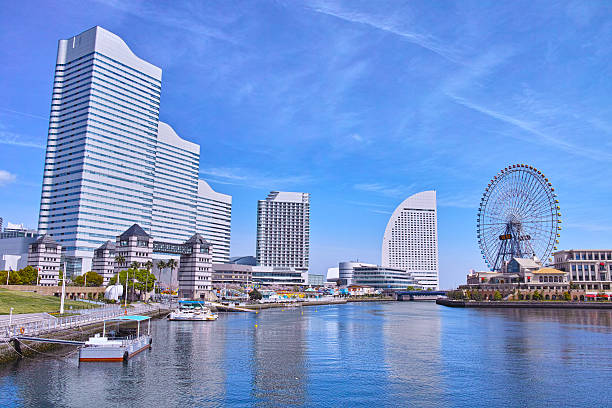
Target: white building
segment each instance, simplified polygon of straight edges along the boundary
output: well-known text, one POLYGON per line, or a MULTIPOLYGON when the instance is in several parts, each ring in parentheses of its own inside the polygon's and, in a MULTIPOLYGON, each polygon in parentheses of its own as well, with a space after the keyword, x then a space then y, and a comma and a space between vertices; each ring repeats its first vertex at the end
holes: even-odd
POLYGON ((308 274, 307 270, 290 267, 255 266, 252 266, 252 279, 254 283, 260 284, 266 286, 272 285, 283 286, 289 286, 296 285, 300 286, 308 284, 308 274))
POLYGON ((372 264, 353 261, 347 262, 340 262, 338 266, 339 274, 340 285, 351 285, 355 282, 353 280, 354 276, 354 272, 355 268, 360 267, 376 267, 376 265, 372 264))
POLYGON ((310 197, 309 193, 293 192, 284 192, 272 191, 265 200, 258 200, 256 255, 258 266, 294 268, 299 271, 307 271, 309 267, 309 226, 310 206, 309 201, 310 197))
POLYGON ((387 267, 406 269, 417 282, 425 288, 437 290, 439 285, 438 268, 438 245, 436 191, 426 191, 415 194, 404 201, 395 209, 388 223, 384 234, 382 248, 382 266, 387 267))
POLYGON ((28 258, 29 246, 37 240, 38 236, 30 236, 12 237, 4 238, 0 237, 0 270, 4 271, 13 270, 18 270, 24 268, 28 265, 28 258))
POLYGON ((28 265, 33 267, 38 270, 38 281, 40 286, 57 286, 59 278, 61 253, 61 246, 48 235, 42 235, 35 242, 29 245, 28 261, 28 265))
POLYGON ((197 194, 197 207, 196 230, 214 247, 213 258, 213 263, 229 263, 231 228, 232 196, 220 193, 214 191, 207 182, 203 180, 199 180, 197 194))
POLYGON ((199 160, 200 147, 179 137, 170 126, 159 122, 162 70, 136 56, 118 36, 100 27, 95 27, 71 38, 59 40, 39 217, 39 233, 50 235, 65 248, 68 276, 76 276, 92 269, 93 251, 106 241, 111 240, 135 223, 156 239, 180 244, 196 233, 199 160))
POLYGON ((200 145, 181 139, 168 123, 158 122, 157 144, 155 155, 154 190, 152 208, 152 221, 151 234, 156 240, 177 243, 183 243, 193 235, 196 230, 197 205, 195 205, 198 195, 198 182, 200 151, 200 145))

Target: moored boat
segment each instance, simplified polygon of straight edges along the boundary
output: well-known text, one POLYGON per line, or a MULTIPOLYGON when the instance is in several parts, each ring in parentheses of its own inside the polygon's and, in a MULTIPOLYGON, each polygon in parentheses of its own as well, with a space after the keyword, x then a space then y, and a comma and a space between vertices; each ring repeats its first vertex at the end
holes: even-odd
POLYGON ((213 321, 217 319, 218 315, 212 312, 203 302, 195 301, 179 301, 179 307, 168 316, 168 320, 175 321, 213 321))
POLYGON ((98 333, 94 337, 90 337, 81 348, 79 352, 79 362, 119 362, 128 360, 137 354, 150 348, 152 340, 150 334, 150 316, 128 315, 108 319, 104 321, 102 336, 98 333), (118 330, 107 330, 107 324, 114 323, 120 324, 127 322, 137 322, 137 329, 118 328, 118 330), (141 322, 148 321, 146 335, 141 328, 141 322))

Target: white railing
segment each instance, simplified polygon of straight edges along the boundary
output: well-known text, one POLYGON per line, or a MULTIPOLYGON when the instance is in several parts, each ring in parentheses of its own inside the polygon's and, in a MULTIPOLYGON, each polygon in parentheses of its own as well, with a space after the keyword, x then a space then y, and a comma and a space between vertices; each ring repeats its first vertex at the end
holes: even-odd
MULTIPOLYGON (((63 317, 59 317, 54 319, 43 319, 8 325, 0 326, 0 337, 10 338, 21 335, 26 335, 30 336, 35 335, 73 328, 102 321, 114 317, 126 314, 125 309, 117 305, 100 309, 92 309, 91 313, 63 317)), ((131 315, 144 313, 159 309, 160 305, 137 304, 132 307, 127 308, 127 314, 131 315)))

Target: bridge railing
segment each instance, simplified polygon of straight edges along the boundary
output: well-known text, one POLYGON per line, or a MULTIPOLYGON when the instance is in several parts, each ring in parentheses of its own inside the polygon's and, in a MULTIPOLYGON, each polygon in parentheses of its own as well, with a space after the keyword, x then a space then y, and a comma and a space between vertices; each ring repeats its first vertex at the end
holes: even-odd
MULTIPOLYGON (((32 321, 13 324, 0 327, 0 337, 11 338, 20 335, 38 335, 55 331, 76 328, 83 325, 99 322, 114 317, 126 314, 125 309, 119 306, 115 306, 111 308, 104 308, 95 312, 79 315, 60 317, 53 319, 41 319, 32 321)), ((157 306, 143 304, 139 304, 127 309, 127 314, 136 314, 145 313, 157 309, 157 306)))

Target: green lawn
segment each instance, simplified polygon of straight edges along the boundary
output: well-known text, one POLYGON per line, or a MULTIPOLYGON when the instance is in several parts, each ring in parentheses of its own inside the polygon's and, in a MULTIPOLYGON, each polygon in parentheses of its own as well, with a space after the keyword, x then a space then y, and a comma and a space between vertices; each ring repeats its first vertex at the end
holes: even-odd
MULTIPOLYGON (((23 292, 4 289, 0 289, 0 314, 9 314, 10 307, 14 307, 13 314, 48 312, 58 312, 60 307, 60 298, 53 296, 45 296, 30 292, 23 292)), ((67 312, 71 305, 74 309, 87 307, 87 303, 65 300, 65 307, 67 312)))

